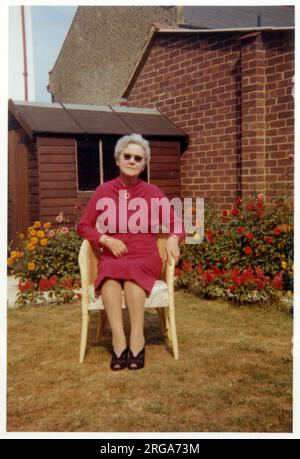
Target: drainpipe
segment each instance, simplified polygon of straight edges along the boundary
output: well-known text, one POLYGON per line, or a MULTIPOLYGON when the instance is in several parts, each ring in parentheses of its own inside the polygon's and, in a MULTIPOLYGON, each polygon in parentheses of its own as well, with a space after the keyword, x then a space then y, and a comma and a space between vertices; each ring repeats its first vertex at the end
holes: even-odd
POLYGON ((21 15, 22 35, 23 53, 24 73, 23 71, 24 80, 25 100, 26 101, 28 101, 28 83, 27 76, 28 78, 27 65, 27 58, 26 43, 26 39, 25 20, 25 13, 24 6, 21 6, 21 15))

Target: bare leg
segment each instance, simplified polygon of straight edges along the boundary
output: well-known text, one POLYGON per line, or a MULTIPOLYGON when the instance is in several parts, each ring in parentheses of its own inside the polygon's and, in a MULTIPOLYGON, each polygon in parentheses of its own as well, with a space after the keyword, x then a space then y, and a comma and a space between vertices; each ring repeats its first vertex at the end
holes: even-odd
POLYGON ((145 344, 144 331, 144 313, 146 293, 143 288, 142 288, 134 282, 130 281, 124 281, 124 291, 125 299, 128 309, 131 328, 130 335, 130 348, 134 355, 137 355, 143 348, 145 344))
POLYGON ((103 284, 101 290, 102 299, 111 329, 112 333, 112 343, 115 354, 119 357, 122 352, 127 346, 126 341, 123 322, 122 309, 121 305, 122 303, 122 288, 120 282, 113 279, 107 279, 103 284))

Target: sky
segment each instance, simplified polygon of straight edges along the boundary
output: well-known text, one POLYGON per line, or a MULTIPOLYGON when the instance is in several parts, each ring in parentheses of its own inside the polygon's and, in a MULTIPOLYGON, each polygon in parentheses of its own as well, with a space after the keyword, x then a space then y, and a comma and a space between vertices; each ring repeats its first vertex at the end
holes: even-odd
POLYGON ((51 101, 51 94, 47 92, 46 88, 49 82, 48 73, 53 67, 57 58, 78 6, 32 6, 32 28, 34 47, 35 88, 35 97, 37 102, 47 102, 51 101))

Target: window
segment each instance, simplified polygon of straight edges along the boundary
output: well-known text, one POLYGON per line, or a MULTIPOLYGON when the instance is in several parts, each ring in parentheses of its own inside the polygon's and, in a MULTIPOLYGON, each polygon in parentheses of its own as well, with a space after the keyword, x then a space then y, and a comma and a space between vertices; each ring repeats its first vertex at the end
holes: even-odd
MULTIPOLYGON (((114 158, 114 150, 117 139, 110 139, 108 138, 103 140, 88 138, 77 140, 77 169, 78 191, 94 191, 98 185, 118 177, 119 171, 114 158)), ((140 175, 141 180, 148 181, 148 166, 140 175)))
POLYGON ((95 190, 100 183, 100 167, 99 144, 99 140, 92 139, 77 140, 77 169, 78 191, 91 191, 95 190))

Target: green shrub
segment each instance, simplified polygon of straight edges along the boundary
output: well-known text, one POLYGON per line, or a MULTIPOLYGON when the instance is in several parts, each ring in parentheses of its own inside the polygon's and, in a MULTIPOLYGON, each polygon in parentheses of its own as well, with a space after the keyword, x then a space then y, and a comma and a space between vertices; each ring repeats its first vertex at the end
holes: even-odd
POLYGON ((179 264, 176 270, 176 286, 187 288, 199 295, 216 298, 223 297, 240 303, 265 302, 278 299, 283 290, 290 291, 289 296, 293 288, 293 207, 290 198, 284 198, 265 206, 263 195, 259 194, 243 201, 238 199, 233 207, 221 212, 216 210, 210 205, 205 205, 204 240, 199 244, 183 245, 179 264))
POLYGON ((55 297, 57 300, 70 301, 74 295, 74 289, 78 288, 80 284, 80 275, 78 263, 78 257, 80 246, 82 241, 74 229, 67 226, 68 222, 61 212, 56 219, 60 225, 53 230, 49 222, 44 223, 37 221, 28 228, 26 236, 20 232, 18 250, 12 250, 8 259, 9 273, 13 273, 16 277, 20 279, 19 286, 19 293, 17 301, 19 305, 41 301, 43 297, 42 292, 51 291, 50 296, 55 297))

